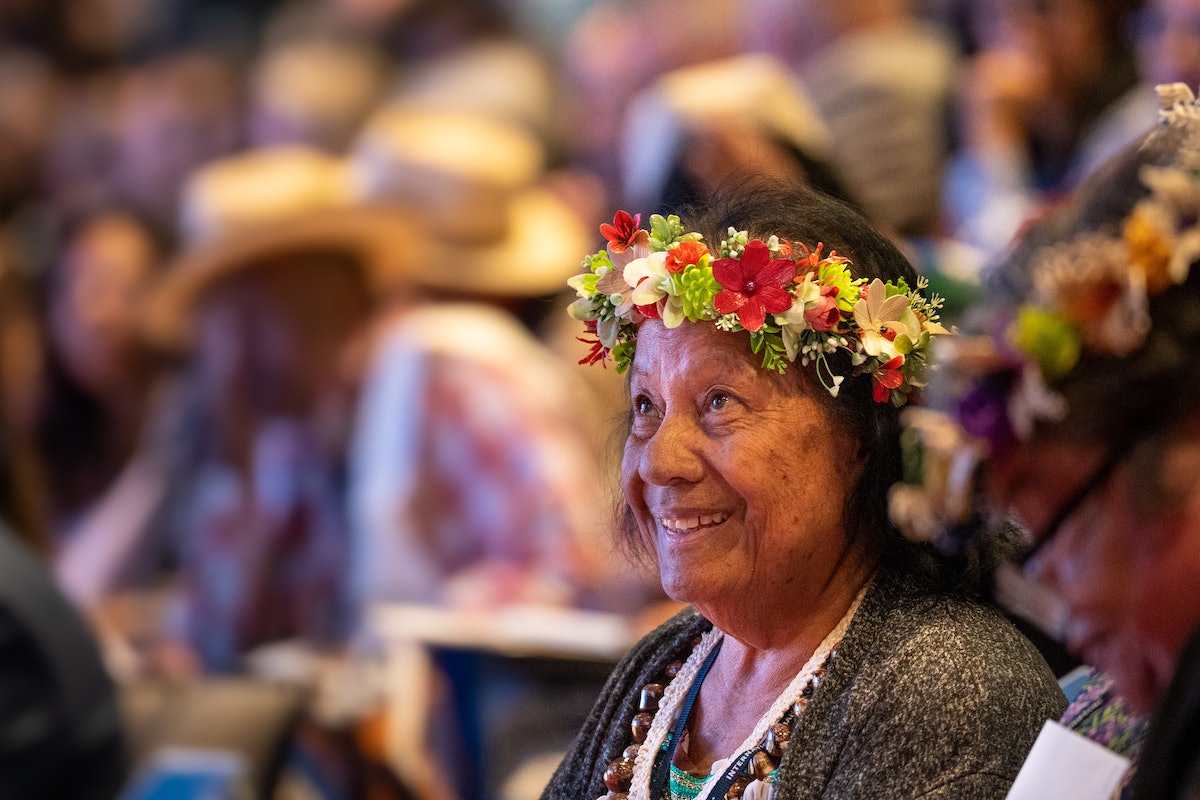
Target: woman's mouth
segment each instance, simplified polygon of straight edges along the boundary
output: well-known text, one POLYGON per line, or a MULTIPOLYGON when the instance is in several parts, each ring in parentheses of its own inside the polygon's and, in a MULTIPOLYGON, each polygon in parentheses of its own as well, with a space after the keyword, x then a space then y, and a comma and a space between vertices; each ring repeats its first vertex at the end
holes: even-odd
POLYGON ((660 517, 659 522, 665 530, 678 533, 686 533, 721 524, 730 518, 731 514, 724 511, 710 514, 691 516, 669 517, 660 517))

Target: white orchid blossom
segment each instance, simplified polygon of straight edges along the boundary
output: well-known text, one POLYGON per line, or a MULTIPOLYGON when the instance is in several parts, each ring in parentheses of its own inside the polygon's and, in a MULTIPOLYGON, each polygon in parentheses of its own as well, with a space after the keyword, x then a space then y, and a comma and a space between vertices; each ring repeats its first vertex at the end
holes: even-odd
MULTIPOLYGON (((866 288, 866 296, 859 299, 854 307, 854 319, 861 332, 861 340, 864 352, 872 356, 878 356, 886 350, 890 351, 894 349, 883 335, 883 331, 887 329, 899 330, 908 328, 905 317, 912 314, 908 296, 904 294, 898 294, 886 297, 886 288, 882 280, 877 278, 866 288)), ((920 327, 919 320, 916 327, 919 336, 920 327)))

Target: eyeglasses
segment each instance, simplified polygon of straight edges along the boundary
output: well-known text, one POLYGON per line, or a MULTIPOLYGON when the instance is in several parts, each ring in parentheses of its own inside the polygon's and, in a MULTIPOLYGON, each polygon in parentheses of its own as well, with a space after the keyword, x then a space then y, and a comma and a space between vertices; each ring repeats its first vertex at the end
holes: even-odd
POLYGON ((1122 462, 1128 450, 1126 442, 1120 442, 1109 451, 1099 465, 1091 474, 1059 507, 1051 518, 1032 538, 1030 547, 1021 555, 1017 563, 1022 569, 1040 553, 1045 551, 1049 543, 1057 537, 1066 521, 1075 514, 1089 497, 1107 483, 1116 467, 1122 462))

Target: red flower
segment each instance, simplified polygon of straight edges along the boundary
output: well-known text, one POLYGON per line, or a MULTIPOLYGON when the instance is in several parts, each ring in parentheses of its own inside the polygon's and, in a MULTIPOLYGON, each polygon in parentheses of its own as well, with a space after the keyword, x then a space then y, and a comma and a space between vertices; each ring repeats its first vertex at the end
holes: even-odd
POLYGON ((840 312, 835 299, 840 290, 835 286, 822 286, 817 307, 813 309, 807 309, 804 313, 806 319, 813 329, 819 331, 830 330, 836 327, 840 320, 840 312))
POLYGON ((872 374, 873 382, 873 397, 876 402, 883 403, 889 401, 891 390, 900 387, 904 380, 901 368, 904 362, 904 355, 898 355, 881 366, 872 374))
POLYGON ((751 240, 746 246, 741 258, 721 258, 712 263, 714 277, 723 288, 714 298, 714 306, 720 314, 737 313, 739 324, 748 331, 757 331, 763 327, 766 313, 781 313, 791 307, 793 297, 783 288, 795 278, 795 263, 790 259, 771 259, 771 252, 761 240, 751 240))
POLYGON ((608 241, 608 246, 611 252, 622 253, 631 247, 648 242, 648 233, 640 228, 640 214, 632 215, 625 211, 621 210, 615 213, 612 225, 605 223, 600 225, 600 231, 608 241))
MULTIPOLYGON (((604 367, 610 351, 599 341, 598 337, 590 339, 582 337, 575 337, 579 341, 590 346, 590 351, 586 356, 577 362, 581 365, 593 365, 598 362, 604 367)), ((597 324, 594 320, 585 322, 585 332, 596 335, 597 331, 597 324)))
POLYGON ((656 304, 647 304, 645 305, 636 305, 635 308, 647 319, 656 319, 661 318, 656 304))
POLYGON ((698 264, 699 260, 709 252, 706 246, 699 242, 683 242, 676 247, 668 251, 665 263, 666 269, 671 273, 682 273, 687 266, 698 264))

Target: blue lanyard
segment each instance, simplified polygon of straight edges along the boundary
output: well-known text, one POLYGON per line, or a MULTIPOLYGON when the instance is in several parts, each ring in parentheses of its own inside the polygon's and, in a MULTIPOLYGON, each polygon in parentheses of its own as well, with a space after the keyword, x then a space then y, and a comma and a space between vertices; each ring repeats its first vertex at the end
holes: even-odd
MULTIPOLYGON (((648 797, 652 800, 660 800, 669 781, 670 767, 675 752, 682 736, 689 716, 702 684, 714 663, 724 641, 723 637, 718 641, 701 666, 687 694, 674 729, 669 733, 656 759, 650 776, 648 797)), ((736 761, 743 761, 740 757, 736 761)))

